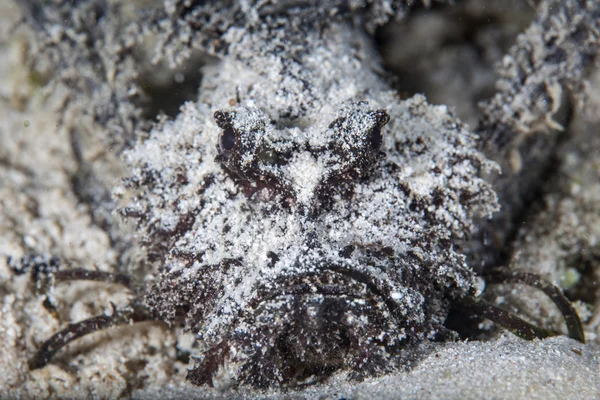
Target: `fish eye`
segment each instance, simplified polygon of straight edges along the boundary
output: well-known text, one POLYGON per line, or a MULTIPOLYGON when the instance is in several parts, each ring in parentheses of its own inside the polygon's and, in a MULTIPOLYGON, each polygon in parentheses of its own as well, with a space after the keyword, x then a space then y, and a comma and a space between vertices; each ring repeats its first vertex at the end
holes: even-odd
POLYGON ((384 110, 378 110, 372 114, 376 122, 376 126, 370 131, 369 138, 370 143, 373 150, 378 150, 381 145, 383 140, 382 136, 381 129, 384 126, 389 122, 390 118, 389 114, 384 110))
POLYGON ((220 136, 219 141, 219 147, 221 152, 226 154, 230 152, 235 146, 236 142, 236 133, 233 127, 229 126, 223 130, 220 136))
POLYGON ((381 129, 379 126, 375 126, 370 132, 369 138, 372 150, 378 150, 380 147, 382 143, 382 138, 381 129))

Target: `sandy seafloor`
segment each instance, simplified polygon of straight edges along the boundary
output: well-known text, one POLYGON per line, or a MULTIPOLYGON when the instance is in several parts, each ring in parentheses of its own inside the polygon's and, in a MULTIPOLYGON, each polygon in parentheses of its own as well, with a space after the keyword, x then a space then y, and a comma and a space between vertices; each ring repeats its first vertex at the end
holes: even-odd
POLYGON ((348 383, 343 375, 336 375, 324 383, 299 390, 259 393, 244 390, 225 392, 191 386, 184 381, 188 364, 177 360, 176 346, 186 347, 178 334, 157 323, 144 323, 96 333, 74 343, 59 353, 51 365, 33 372, 28 370, 27 362, 40 344, 68 321, 76 321, 110 310, 110 303, 127 304, 128 297, 121 288, 99 283, 84 282, 58 286, 53 293, 59 308, 55 317, 42 306, 43 297, 35 296, 29 276, 14 274, 7 266, 7 256, 23 256, 25 247, 58 248, 71 260, 84 260, 102 270, 110 270, 114 259, 106 233, 92 223, 89 210, 80 204, 72 191, 70 179, 76 167, 67 132, 58 124, 54 95, 31 83, 21 65, 28 42, 27 33, 8 34, 18 14, 10 2, 0 1, 0 398, 114 398, 125 397, 141 399, 220 398, 411 399, 502 399, 600 399, 600 348, 594 331, 587 324, 589 344, 585 345, 565 337, 528 342, 506 333, 489 342, 465 342, 428 345, 422 357, 411 369, 357 383, 348 383))

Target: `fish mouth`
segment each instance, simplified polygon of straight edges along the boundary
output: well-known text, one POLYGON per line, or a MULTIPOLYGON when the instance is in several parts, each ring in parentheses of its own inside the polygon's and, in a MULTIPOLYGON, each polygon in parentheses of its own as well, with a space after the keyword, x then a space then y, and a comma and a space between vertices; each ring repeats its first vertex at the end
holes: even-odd
POLYGON ((283 277, 261 287, 256 297, 248 304, 243 315, 225 338, 205 354, 204 361, 196 368, 190 371, 188 378, 197 384, 220 385, 215 381, 216 371, 229 367, 229 376, 238 384, 248 384, 256 387, 308 385, 324 379, 339 370, 347 370, 357 378, 382 372, 391 368, 389 360, 397 348, 405 342, 402 316, 388 286, 366 273, 335 266, 328 266, 315 272, 283 277))

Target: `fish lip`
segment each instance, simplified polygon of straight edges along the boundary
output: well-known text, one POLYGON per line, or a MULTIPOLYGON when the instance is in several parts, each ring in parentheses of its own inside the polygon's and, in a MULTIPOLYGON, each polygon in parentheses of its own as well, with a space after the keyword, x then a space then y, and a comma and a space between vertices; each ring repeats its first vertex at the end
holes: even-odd
POLYGON ((253 301, 247 305, 251 308, 259 304, 282 296, 299 295, 346 296, 361 298, 359 293, 354 294, 349 290, 343 289, 350 289, 351 285, 343 285, 344 283, 355 284, 363 284, 366 290, 362 293, 370 293, 385 303, 391 315, 395 317, 400 316, 401 312, 397 303, 391 295, 392 291, 390 286, 382 280, 378 279, 366 272, 334 264, 329 264, 317 270, 303 274, 286 276, 275 280, 274 283, 264 286, 257 291, 257 295, 253 301), (318 279, 328 274, 332 278, 341 277, 342 279, 338 285, 333 284, 329 285, 315 284, 311 285, 312 279, 318 279), (299 284, 293 284, 296 279, 304 280, 299 284), (272 285, 276 285, 275 289, 272 285))

